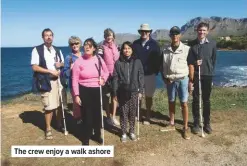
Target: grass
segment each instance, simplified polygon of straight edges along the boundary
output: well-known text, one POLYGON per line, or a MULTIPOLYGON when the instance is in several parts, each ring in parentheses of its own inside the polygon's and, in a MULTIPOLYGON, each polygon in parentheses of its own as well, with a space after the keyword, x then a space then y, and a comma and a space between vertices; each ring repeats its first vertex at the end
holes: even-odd
MULTIPOLYGON (((213 111, 216 110, 220 110, 225 111, 233 109, 242 109, 247 110, 247 88, 233 87, 229 87, 225 88, 221 87, 213 87, 211 95, 211 107, 213 111)), ((168 113, 168 101, 167 96, 166 89, 157 89, 154 98, 154 104, 153 108, 154 110, 164 114, 164 113, 168 113)), ((27 94, 16 98, 2 102, 2 105, 9 105, 19 103, 30 102, 28 103, 35 102, 39 102, 40 100, 40 96, 36 94, 27 94)), ((176 105, 176 111, 180 111, 179 101, 177 98, 176 105)), ((192 97, 190 95, 189 102, 189 108, 191 108, 192 97)), ((68 102, 71 102, 71 97, 69 93, 67 91, 68 97, 68 102)), ((143 108, 145 104, 143 101, 143 108)))

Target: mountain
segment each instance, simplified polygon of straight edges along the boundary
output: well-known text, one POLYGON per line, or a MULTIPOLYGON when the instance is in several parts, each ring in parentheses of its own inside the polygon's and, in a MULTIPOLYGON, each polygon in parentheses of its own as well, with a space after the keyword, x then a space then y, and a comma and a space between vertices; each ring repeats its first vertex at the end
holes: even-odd
POLYGON ((210 29, 209 37, 216 37, 235 36, 239 36, 247 34, 247 18, 239 19, 228 18, 218 17, 214 17, 206 18, 198 17, 191 20, 187 23, 181 27, 181 30, 183 35, 182 39, 185 40, 190 40, 196 38, 196 31, 195 31, 197 26, 200 22, 204 22, 209 23, 210 29))
MULTIPOLYGON (((197 17, 191 20, 181 27, 182 35, 182 40, 192 40, 196 38, 196 31, 195 31, 197 26, 200 22, 204 22, 209 23, 210 27, 210 31, 209 36, 214 38, 218 37, 233 36, 241 36, 247 34, 247 18, 237 19, 222 17, 218 17, 214 16, 209 18, 197 17)), ((117 33, 116 36, 116 40, 117 44, 121 44, 125 41, 129 41, 133 42, 135 40, 139 38, 139 34, 123 33, 117 33)), ((156 40, 168 40, 170 39, 169 34, 169 30, 163 29, 157 29, 151 34, 152 38, 156 40)))
POLYGON ((119 45, 121 45, 123 42, 128 41, 132 42, 140 37, 139 36, 139 35, 128 33, 116 33, 115 37, 116 36, 115 42, 119 45))

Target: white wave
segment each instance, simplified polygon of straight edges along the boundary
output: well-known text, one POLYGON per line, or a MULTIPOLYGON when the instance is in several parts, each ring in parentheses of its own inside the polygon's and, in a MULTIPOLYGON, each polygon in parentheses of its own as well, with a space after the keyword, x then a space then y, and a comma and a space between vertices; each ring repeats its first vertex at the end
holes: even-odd
POLYGON ((218 85, 228 87, 233 86, 237 86, 241 87, 243 86, 247 86, 247 66, 230 66, 228 67, 221 67, 217 69, 216 70, 216 75, 222 78, 224 78, 219 80, 220 82, 215 84, 220 84, 218 85))

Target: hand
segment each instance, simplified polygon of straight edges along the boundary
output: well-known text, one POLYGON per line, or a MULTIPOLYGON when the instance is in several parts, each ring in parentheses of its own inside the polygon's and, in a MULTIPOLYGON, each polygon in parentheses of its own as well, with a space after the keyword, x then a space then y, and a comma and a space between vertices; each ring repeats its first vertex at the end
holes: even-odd
POLYGON ((105 86, 105 80, 104 79, 100 77, 99 80, 99 85, 103 86, 104 84, 105 86))
POLYGON ((56 61, 55 66, 57 69, 61 67, 62 67, 62 63, 58 62, 57 63, 56 61))
POLYGON ((81 106, 81 100, 79 96, 76 96, 75 99, 76 104, 79 104, 77 105, 81 106))
POLYGON ((167 78, 164 80, 165 84, 169 84, 173 82, 169 81, 171 80, 167 78))
POLYGON ((49 72, 52 76, 57 77, 60 75, 60 71, 54 70, 50 70, 49 72))
POLYGON ((142 97, 142 94, 140 93, 138 95, 140 101, 142 97))
POLYGON ((113 100, 118 101, 117 96, 115 96, 114 95, 113 100))
POLYGON ((74 65, 74 63, 71 63, 70 68, 71 71, 74 65))
POLYGON ((191 82, 189 82, 189 88, 188 86, 189 91, 190 96, 191 95, 194 89, 194 84, 191 82))
POLYGON ((197 60, 196 63, 198 66, 201 66, 202 62, 202 60, 197 60))

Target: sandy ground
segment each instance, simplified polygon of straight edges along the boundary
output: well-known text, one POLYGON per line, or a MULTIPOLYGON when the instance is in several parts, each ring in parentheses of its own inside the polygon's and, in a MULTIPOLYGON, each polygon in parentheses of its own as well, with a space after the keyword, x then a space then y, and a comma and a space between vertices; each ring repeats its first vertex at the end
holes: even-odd
MULTIPOLYGON (((2 139, 1 159, 4 166, 13 165, 41 166, 46 165, 52 166, 61 165, 105 165, 109 166, 138 165, 150 166, 189 165, 199 165, 246 166, 247 164, 247 110, 212 111, 212 127, 215 131, 210 135, 206 135, 206 138, 202 138, 198 135, 191 134, 191 140, 185 140, 181 137, 182 121, 178 120, 176 122, 177 131, 163 133, 159 131, 160 127, 167 123, 167 117, 160 114, 155 115, 152 124, 148 126, 140 125, 140 132, 141 136, 139 141, 135 142, 129 141, 124 144, 120 142, 118 134, 120 128, 114 127, 106 126, 105 135, 105 145, 115 145, 115 158, 11 158, 11 145, 81 145, 80 138, 80 127, 75 124, 70 113, 66 113, 69 135, 65 136, 61 133, 53 130, 54 139, 50 141, 44 139, 44 117, 42 113, 42 106, 40 102, 26 101, 25 102, 3 105, 1 111, 2 116, 1 121, 2 127, 1 131, 2 139)), ((89 143, 96 145, 93 141, 89 143)))

